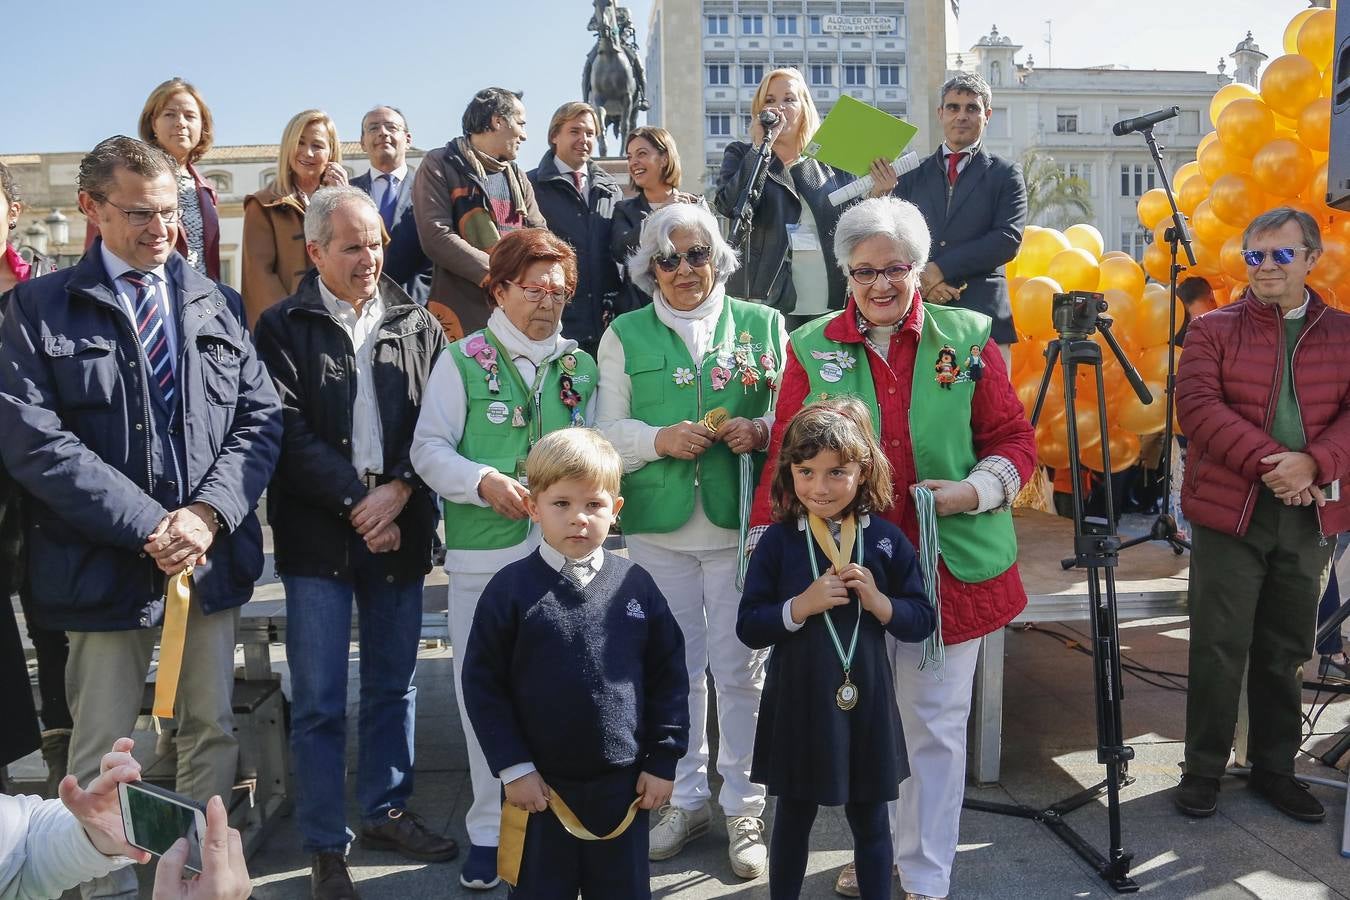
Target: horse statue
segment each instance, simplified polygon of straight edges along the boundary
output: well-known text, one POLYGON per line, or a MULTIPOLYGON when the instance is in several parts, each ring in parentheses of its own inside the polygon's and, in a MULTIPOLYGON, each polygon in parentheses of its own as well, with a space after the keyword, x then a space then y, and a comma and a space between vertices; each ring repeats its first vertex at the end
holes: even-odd
POLYGON ((597 42, 588 55, 583 71, 583 96, 595 111, 598 126, 599 156, 607 156, 606 131, 612 128, 617 141, 621 142, 636 127, 638 111, 648 108, 642 93, 644 79, 631 24, 626 10, 617 5, 617 0, 593 0, 594 12, 588 28, 597 32, 597 42))

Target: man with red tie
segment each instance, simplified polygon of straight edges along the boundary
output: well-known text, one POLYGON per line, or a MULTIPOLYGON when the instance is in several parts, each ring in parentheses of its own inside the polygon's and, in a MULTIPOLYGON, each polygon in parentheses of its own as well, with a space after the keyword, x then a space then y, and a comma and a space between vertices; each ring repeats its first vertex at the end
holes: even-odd
POLYGON ((1014 258, 1020 246, 1027 209, 1026 188, 1018 166, 987 151, 981 140, 992 114, 992 92, 987 82, 978 74, 961 72, 943 84, 938 115, 945 139, 936 152, 916 169, 900 177, 894 194, 917 205, 924 215, 932 237, 930 260, 919 281, 924 301, 963 307, 987 314, 994 320, 992 336, 1010 363, 1010 344, 1016 341, 1004 265, 1014 258))

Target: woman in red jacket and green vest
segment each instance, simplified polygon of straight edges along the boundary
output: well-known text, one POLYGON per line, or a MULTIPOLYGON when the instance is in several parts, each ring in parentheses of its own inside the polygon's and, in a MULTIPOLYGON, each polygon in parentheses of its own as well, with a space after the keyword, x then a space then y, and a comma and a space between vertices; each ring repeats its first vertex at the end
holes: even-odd
MULTIPOLYGON (((1002 356, 990 338, 991 319, 979 313, 920 302, 916 288, 930 249, 930 234, 921 213, 911 203, 889 197, 865 200, 844 213, 834 233, 835 254, 848 279, 849 297, 845 310, 816 319, 792 333, 776 418, 783 424, 811 400, 851 393, 867 402, 894 476, 895 505, 884 513, 919 547, 919 528, 911 488, 919 483, 932 489, 938 519, 940 622, 946 662, 919 670, 925 646, 891 641, 895 686, 913 776, 901 784, 893 828, 902 886, 910 896, 941 898, 947 896, 956 846, 964 782, 966 728, 980 637, 1008 624, 1025 606, 1026 596, 1018 574, 1011 504, 1036 462, 1034 434, 1008 377, 1002 356), (972 346, 982 347, 983 376, 974 378, 963 364, 972 346)), ((770 524, 767 480, 757 493, 752 519, 754 526, 770 524)), ((773 472, 783 428, 774 428, 766 471, 773 472)), ((848 868, 840 876, 841 894, 856 890, 856 882, 848 868)))
POLYGON ((509 232, 491 250, 484 290, 497 303, 485 328, 459 340, 440 356, 429 379, 410 454, 416 472, 444 501, 450 640, 455 650, 453 674, 468 750, 473 798, 466 820, 471 847, 459 880, 467 888, 484 890, 495 887, 501 783, 488 766, 464 709, 460 687, 463 654, 480 594, 497 570, 530 554, 539 543, 539 530, 526 517, 524 463, 530 449, 545 433, 591 422, 597 377, 595 360, 561 335, 561 315, 579 280, 575 254, 568 244, 542 228, 509 232))
POLYGON ((602 382, 596 423, 625 459, 623 530, 631 559, 649 571, 666 597, 684 634, 690 683, 690 750, 678 765, 671 804, 661 810, 650 835, 649 856, 655 860, 670 858, 710 827, 707 733, 707 669, 716 681, 720 739, 717 766, 724 779, 718 802, 727 818, 731 867, 740 878, 758 878, 768 863, 763 831, 764 788, 749 781, 755 726, 764 674, 764 653, 749 650, 735 638, 740 593, 737 583, 740 537, 773 422, 773 407, 787 339, 782 316, 772 308, 727 297, 723 286, 738 264, 707 207, 674 203, 652 213, 643 223, 639 245, 627 263, 631 282, 654 298, 652 305, 617 317, 597 349, 602 382))

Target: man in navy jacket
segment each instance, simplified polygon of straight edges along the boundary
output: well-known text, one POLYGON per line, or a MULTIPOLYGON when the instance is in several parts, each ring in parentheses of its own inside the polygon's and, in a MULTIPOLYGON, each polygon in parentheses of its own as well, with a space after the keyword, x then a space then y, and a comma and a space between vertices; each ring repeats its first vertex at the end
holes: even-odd
POLYGON ((919 282, 923 300, 975 310, 994 318, 992 335, 1010 363, 1009 345, 1016 341, 1004 265, 1014 258, 1020 246, 1027 210, 1026 188, 1018 166, 989 152, 981 142, 992 112, 992 92, 986 81, 978 74, 962 72, 944 83, 938 113, 945 142, 915 170, 900 177, 894 194, 913 203, 922 211, 931 232, 931 256, 919 282))
POLYGON ((384 249, 384 275, 394 280, 418 304, 425 306, 430 292, 432 264, 422 249, 413 212, 413 185, 416 173, 408 167, 405 157, 413 139, 403 114, 394 106, 376 106, 364 115, 361 126, 361 145, 371 164, 371 170, 353 178, 351 184, 370 195, 379 210, 389 240, 384 249))
MULTIPOLYGON (((164 609, 166 575, 194 566, 182 672, 177 689, 178 790, 204 803, 215 793, 228 798, 235 779, 238 751, 231 710, 237 608, 249 599, 263 563, 261 530, 253 511, 278 458, 282 425, 278 398, 244 328, 240 296, 200 275, 173 248, 178 219, 177 166, 162 150, 120 135, 101 142, 80 164, 78 203, 102 234, 76 266, 19 285, 10 299, 0 332, 0 443, 5 466, 27 495, 28 580, 39 625, 69 631, 70 651, 66 675, 73 721, 69 769, 84 784, 98 774, 100 758, 115 739, 133 731, 164 609)), ((85 896, 135 896, 135 875, 122 870, 85 896)))

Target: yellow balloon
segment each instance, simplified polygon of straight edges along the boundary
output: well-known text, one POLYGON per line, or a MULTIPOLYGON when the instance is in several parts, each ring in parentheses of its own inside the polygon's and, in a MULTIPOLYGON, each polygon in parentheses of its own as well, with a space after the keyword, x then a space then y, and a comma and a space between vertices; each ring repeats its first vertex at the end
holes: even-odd
POLYGON ((1229 152, 1241 157, 1249 158, 1272 137, 1275 125, 1275 116, 1270 107, 1261 99, 1236 99, 1223 110, 1217 123, 1220 138, 1229 152))
POLYGON ((1293 54, 1299 52, 1297 40, 1300 30, 1310 17, 1317 12, 1318 8, 1310 8, 1301 11, 1292 17, 1287 25, 1283 34, 1282 48, 1286 54, 1293 54))
POLYGON ((1254 99, 1259 98, 1259 93, 1255 88, 1243 83, 1233 82, 1219 89, 1211 100, 1210 107, 1210 121, 1216 126, 1224 110, 1233 102, 1240 99, 1254 99))
MULTIPOLYGON (((1137 346, 1145 350, 1167 343, 1169 331, 1169 316, 1168 289, 1159 284, 1160 291, 1147 291, 1139 307, 1131 333, 1131 337, 1137 346)), ((1180 310, 1177 319, 1178 327, 1182 320, 1180 310)))
POLYGON ((1230 152, 1221 141, 1216 140, 1199 152, 1198 160, 1203 177, 1211 184, 1223 175, 1231 173, 1245 173, 1250 171, 1251 160, 1230 152))
POLYGON ((1171 208, 1163 188, 1153 188, 1144 193, 1137 204, 1137 213, 1139 221, 1145 228, 1152 230, 1157 226, 1158 222, 1171 215, 1171 208))
POLYGON ((1099 275, 1099 262, 1089 251, 1074 247, 1056 254, 1051 260, 1047 269, 1047 275, 1062 286, 1064 291, 1095 291, 1098 285, 1099 275))
POLYGON ((1325 153, 1329 150, 1331 113, 1331 100, 1327 97, 1321 97, 1307 105, 1299 117, 1297 130, 1299 139, 1309 150, 1325 153))
MULTIPOLYGON (((1133 466, 1138 460, 1140 453, 1140 441, 1136 434, 1118 429, 1112 431, 1108 436, 1111 468, 1113 473, 1119 473, 1133 466)), ((1094 471, 1103 471, 1105 467, 1103 452, 1099 441, 1093 446, 1082 445, 1080 451, 1080 461, 1094 471)))
POLYGON ((1098 291, 1119 290, 1133 298, 1137 299, 1143 294, 1146 278, 1144 271, 1136 261, 1123 253, 1115 251, 1119 256, 1108 255, 1100 261, 1099 272, 1098 291))
POLYGON ((1294 197, 1302 192, 1313 175, 1315 168, 1311 152, 1297 140, 1278 138, 1265 145, 1252 159, 1252 176, 1258 186, 1267 193, 1282 197, 1294 197))
POLYGON ((1140 301, 1126 291, 1114 288, 1103 289, 1099 286, 1107 305, 1107 313, 1114 322, 1114 326, 1122 333, 1130 331, 1137 314, 1140 301))
POLYGON ((1199 163, 1194 160, 1183 165, 1177 169, 1173 176, 1173 186, 1174 190, 1179 190, 1189 178, 1202 172, 1199 163))
POLYGON ((1099 230, 1090 224, 1080 223, 1069 227, 1064 231, 1064 235, 1073 247, 1087 251, 1095 259, 1099 259, 1104 251, 1104 240, 1099 230))
POLYGON ((1320 70, 1329 66, 1332 58, 1336 27, 1336 13, 1330 9, 1317 9, 1299 28, 1297 36, 1297 53, 1308 60, 1320 70))
POLYGON ((1216 131, 1210 131, 1201 138, 1197 145, 1196 155, 1198 159, 1205 149, 1219 139, 1216 131))
POLYGON ((1025 235, 1018 255, 1017 269, 1023 275, 1030 277, 1044 274, 1051 258, 1059 252, 1071 248, 1068 240, 1058 229, 1042 228, 1028 235, 1025 235))
MULTIPOLYGON (((1238 282, 1245 282, 1249 275, 1245 261, 1242 256, 1243 244, 1240 231, 1227 239, 1220 250, 1220 269, 1224 275, 1238 282)), ((1219 291, 1215 291, 1216 299, 1219 295, 1219 291)))
POLYGON ((1053 295, 1063 292, 1061 286, 1053 279, 1043 276, 1039 276, 1030 279, 1019 288, 1014 298, 1013 309, 1015 326, 1018 331, 1027 335, 1034 339, 1046 340, 1058 336, 1052 320, 1053 295))
POLYGON ((1163 245, 1155 242, 1148 245, 1145 250, 1143 258, 1143 270, 1156 281, 1167 281, 1170 276, 1170 250, 1163 245))
POLYGON ((1217 246, 1221 245, 1232 235, 1239 232, 1239 228, 1221 220, 1214 214, 1209 201, 1205 199, 1197 207, 1191 221, 1191 226, 1195 236, 1198 240, 1217 246))
MULTIPOLYGON (((1277 58, 1267 65, 1260 79, 1260 90, 1262 98, 1272 111, 1288 118, 1296 118, 1306 106, 1320 95, 1320 68, 1311 60, 1303 56, 1290 54, 1277 58)), ((1304 27, 1315 21, 1317 17, 1311 17, 1304 27)))
POLYGON ((1165 386, 1163 381, 1145 381, 1154 401, 1147 405, 1143 404, 1132 390, 1127 392, 1121 403, 1116 417, 1118 426, 1126 431, 1137 434, 1151 434, 1164 430, 1166 418, 1166 399, 1164 395, 1165 386))
POLYGON ((1228 174, 1216 181, 1209 196, 1209 201, 1215 215, 1230 225, 1242 229, 1258 214, 1264 210, 1266 199, 1252 176, 1237 174, 1228 174))
POLYGON ((1199 204, 1210 194, 1211 186, 1203 175, 1196 175, 1189 179, 1176 193, 1176 200, 1178 209, 1187 216, 1192 215, 1199 204))

